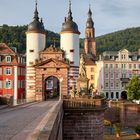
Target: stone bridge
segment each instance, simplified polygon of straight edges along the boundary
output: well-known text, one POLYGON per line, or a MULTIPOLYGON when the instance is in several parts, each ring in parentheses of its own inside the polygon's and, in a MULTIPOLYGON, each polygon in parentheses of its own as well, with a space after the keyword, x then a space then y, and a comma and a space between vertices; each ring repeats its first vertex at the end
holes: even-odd
POLYGON ((62 101, 60 101, 51 109, 46 117, 42 122, 36 129, 33 134, 29 137, 29 140, 73 140, 79 140, 77 139, 86 140, 102 140, 103 138, 103 128, 104 112, 106 108, 106 103, 105 99, 81 99, 77 100, 73 99, 65 99, 62 101))
POLYGON ((106 100, 104 99, 65 99, 63 100, 54 100, 44 102, 34 103, 31 105, 25 105, 17 107, 4 109, 5 110, 0 110, 0 139, 5 140, 10 140, 8 139, 15 140, 70 140, 95 140, 102 140, 103 138, 103 128, 104 112, 107 106, 106 104, 106 100))

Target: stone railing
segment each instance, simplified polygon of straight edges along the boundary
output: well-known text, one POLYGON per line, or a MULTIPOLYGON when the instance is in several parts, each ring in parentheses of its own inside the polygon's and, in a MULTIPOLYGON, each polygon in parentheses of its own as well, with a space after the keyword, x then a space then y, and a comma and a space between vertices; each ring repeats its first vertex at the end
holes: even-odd
POLYGON ((105 98, 101 98, 103 99, 64 99, 63 102, 63 106, 64 110, 103 110, 107 108, 107 104, 105 98))
POLYGON ((27 140, 63 140, 63 114, 62 101, 59 101, 47 114, 40 124, 28 138, 27 140))

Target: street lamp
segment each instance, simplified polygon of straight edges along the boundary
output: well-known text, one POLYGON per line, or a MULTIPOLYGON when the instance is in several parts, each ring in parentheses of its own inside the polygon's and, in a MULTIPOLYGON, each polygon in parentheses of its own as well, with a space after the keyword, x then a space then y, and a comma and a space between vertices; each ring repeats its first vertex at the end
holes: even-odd
POLYGON ((58 80, 60 80, 60 95, 59 100, 63 99, 62 98, 62 85, 63 77, 62 77, 58 80))

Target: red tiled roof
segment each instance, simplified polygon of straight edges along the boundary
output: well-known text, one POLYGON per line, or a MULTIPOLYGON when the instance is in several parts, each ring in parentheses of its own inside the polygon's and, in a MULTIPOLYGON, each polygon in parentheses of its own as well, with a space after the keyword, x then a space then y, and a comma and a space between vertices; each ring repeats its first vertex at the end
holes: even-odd
POLYGON ((0 43, 0 54, 10 54, 11 56, 11 54, 15 55, 15 52, 4 43, 0 43))

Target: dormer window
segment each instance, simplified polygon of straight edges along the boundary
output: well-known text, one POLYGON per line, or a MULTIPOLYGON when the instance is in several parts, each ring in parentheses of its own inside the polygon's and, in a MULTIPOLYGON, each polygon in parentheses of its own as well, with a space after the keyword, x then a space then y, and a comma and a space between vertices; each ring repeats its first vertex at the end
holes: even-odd
POLYGON ((9 62, 7 63, 11 62, 11 56, 6 56, 6 62, 9 62))

